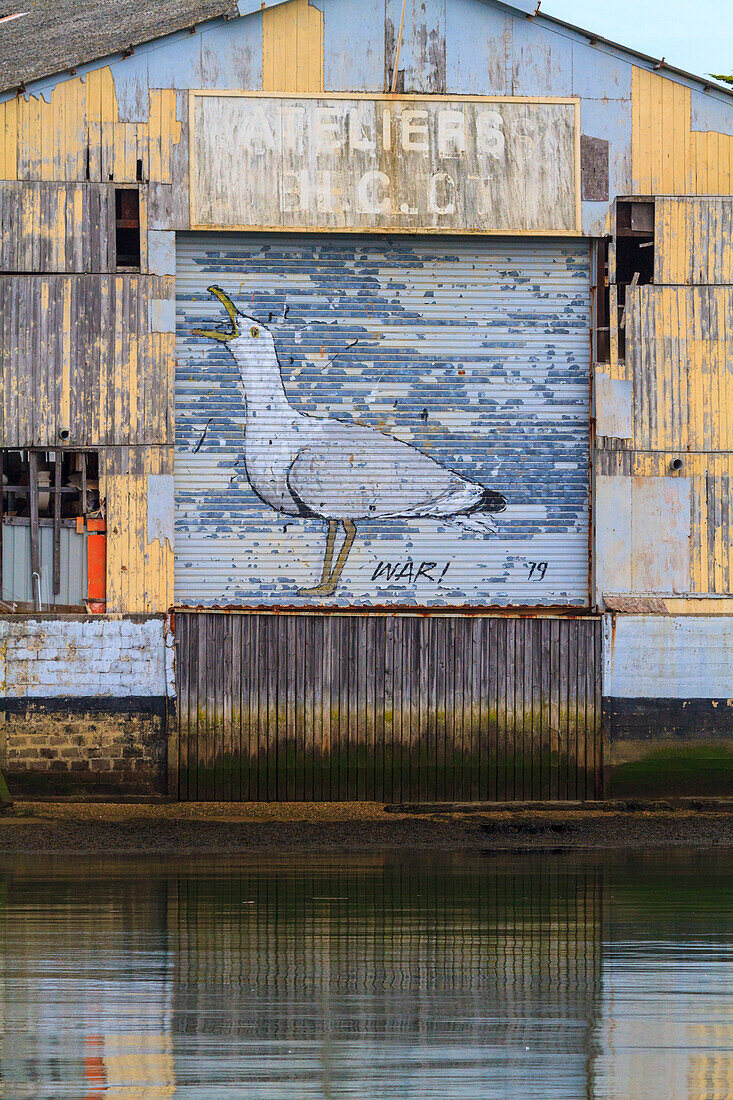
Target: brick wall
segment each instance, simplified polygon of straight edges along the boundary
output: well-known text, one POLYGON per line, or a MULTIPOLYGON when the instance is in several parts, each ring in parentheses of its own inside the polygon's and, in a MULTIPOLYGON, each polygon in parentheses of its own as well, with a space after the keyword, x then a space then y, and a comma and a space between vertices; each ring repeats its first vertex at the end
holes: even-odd
POLYGON ((13 793, 165 793, 167 784, 167 739, 174 693, 173 636, 164 618, 111 619, 92 617, 34 617, 0 618, 0 763, 13 793))
POLYGON ((150 618, 141 620, 80 617, 15 617, 0 619, 0 698, 161 697, 174 694, 172 671, 172 637, 163 618, 150 618))

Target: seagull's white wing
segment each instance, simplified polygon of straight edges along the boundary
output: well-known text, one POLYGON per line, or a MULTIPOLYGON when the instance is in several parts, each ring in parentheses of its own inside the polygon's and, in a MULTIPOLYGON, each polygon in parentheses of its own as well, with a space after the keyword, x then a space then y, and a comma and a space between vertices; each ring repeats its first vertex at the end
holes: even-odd
POLYGON ((329 420, 310 432, 310 440, 299 451, 288 472, 288 484, 292 493, 309 510, 323 517, 338 519, 356 519, 414 515, 449 516, 468 509, 483 497, 483 487, 463 478, 407 444, 372 429, 329 420))

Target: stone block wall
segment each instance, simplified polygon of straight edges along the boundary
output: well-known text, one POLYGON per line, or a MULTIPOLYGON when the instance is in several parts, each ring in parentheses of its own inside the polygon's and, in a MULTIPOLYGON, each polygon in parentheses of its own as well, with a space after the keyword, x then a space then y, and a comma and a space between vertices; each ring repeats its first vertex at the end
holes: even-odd
POLYGON ((148 707, 127 712, 107 708, 91 702, 82 707, 71 703, 61 708, 30 702, 20 709, 6 710, 0 728, 0 765, 13 793, 44 794, 60 793, 137 794, 167 793, 167 718, 164 707, 155 699, 148 707))
POLYGON ((12 793, 45 794, 61 793, 136 794, 167 793, 167 739, 173 716, 174 681, 172 629, 165 618, 116 619, 74 616, 0 618, 0 764, 12 793))

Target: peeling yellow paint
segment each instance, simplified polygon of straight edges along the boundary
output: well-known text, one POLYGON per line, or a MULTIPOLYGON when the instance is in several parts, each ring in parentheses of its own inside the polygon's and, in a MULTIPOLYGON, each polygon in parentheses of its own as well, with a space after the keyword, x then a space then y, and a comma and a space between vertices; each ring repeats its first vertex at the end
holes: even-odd
POLYGON ((654 282, 658 285, 716 285, 733 284, 733 236, 730 229, 733 219, 733 197, 694 196, 690 197, 659 197, 655 203, 655 263, 654 282))
POLYGON ((291 0, 263 11, 263 90, 274 92, 317 92, 323 90, 324 21, 323 13, 306 0, 291 0))
POLYGON ((632 163, 633 193, 641 195, 680 195, 731 194, 733 179, 733 137, 715 132, 696 132, 691 129, 691 92, 689 88, 645 69, 634 67, 632 71, 632 163))
POLYGON ((733 615, 733 596, 726 596, 722 597, 713 597, 665 598, 664 602, 667 613, 671 615, 733 615))
POLYGON ((169 473, 172 468, 172 447, 151 447, 147 448, 123 448, 115 456, 105 450, 100 471, 100 491, 107 504, 107 613, 160 613, 168 610, 173 604, 173 552, 167 540, 162 547, 158 539, 147 542, 147 474, 169 473))
POLYGON ((615 376, 632 380, 634 389, 634 434, 630 449, 661 451, 671 450, 721 452, 733 449, 733 343, 733 286, 660 286, 648 285, 627 289, 626 324, 626 359, 622 370, 616 362, 615 376))
POLYGON ((171 182, 172 147, 181 139, 181 125, 176 116, 176 93, 172 90, 150 90, 149 95, 149 115, 147 124, 120 122, 112 72, 108 66, 79 77, 61 82, 51 91, 49 103, 41 96, 22 96, 0 105, 0 179, 43 181, 94 181, 137 182, 137 161, 141 160, 151 182, 171 182))

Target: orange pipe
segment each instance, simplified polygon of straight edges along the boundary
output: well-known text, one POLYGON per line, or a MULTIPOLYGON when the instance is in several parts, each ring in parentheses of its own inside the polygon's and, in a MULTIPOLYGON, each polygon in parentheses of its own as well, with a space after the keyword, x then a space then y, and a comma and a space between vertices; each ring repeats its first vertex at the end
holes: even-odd
POLYGON ((92 613, 105 613, 106 609, 106 522, 102 519, 87 519, 87 608, 92 613))

